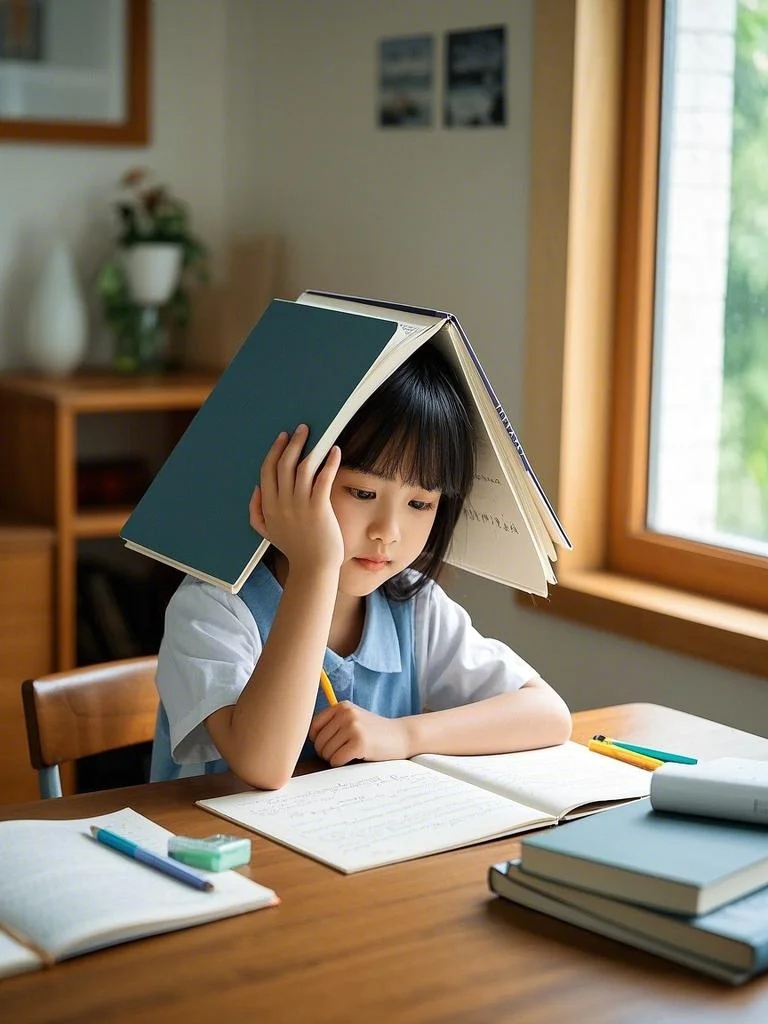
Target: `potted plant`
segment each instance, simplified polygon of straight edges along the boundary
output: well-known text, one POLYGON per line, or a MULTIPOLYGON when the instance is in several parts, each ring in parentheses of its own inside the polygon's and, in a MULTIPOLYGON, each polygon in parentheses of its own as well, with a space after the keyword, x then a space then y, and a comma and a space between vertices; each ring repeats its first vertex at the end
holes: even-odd
POLYGON ((116 254, 103 266, 98 279, 98 287, 107 321, 115 332, 117 340, 116 368, 126 371, 167 369, 170 360, 167 341, 168 332, 182 332, 189 320, 190 304, 186 284, 192 275, 205 280, 208 254, 205 244, 191 231, 188 207, 164 185, 157 183, 146 169, 138 168, 126 172, 121 179, 115 205, 118 227, 116 254))

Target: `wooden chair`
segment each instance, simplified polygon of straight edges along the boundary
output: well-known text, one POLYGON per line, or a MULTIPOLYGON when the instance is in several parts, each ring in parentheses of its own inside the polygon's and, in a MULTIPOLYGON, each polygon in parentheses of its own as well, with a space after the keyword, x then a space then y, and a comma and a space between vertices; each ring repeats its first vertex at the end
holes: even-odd
POLYGON ((31 765, 37 770, 41 797, 46 798, 62 796, 59 767, 61 763, 151 740, 154 734, 158 697, 155 685, 157 657, 149 656, 114 661, 51 674, 24 681, 21 686, 31 765))

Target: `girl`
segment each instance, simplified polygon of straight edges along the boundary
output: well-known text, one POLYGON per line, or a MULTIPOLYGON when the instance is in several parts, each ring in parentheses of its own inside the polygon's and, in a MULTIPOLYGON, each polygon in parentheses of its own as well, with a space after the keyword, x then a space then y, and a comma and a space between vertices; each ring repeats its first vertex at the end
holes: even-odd
POLYGON ((467 615, 435 582, 474 475, 475 446, 469 401, 457 376, 441 353, 427 342, 381 386, 350 421, 314 478, 301 456, 308 434, 306 425, 278 436, 265 460, 250 505, 250 523, 273 545, 237 596, 188 576, 169 603, 157 674, 161 705, 153 751, 152 780, 230 769, 255 788, 274 789, 286 784, 301 757, 319 756, 335 767, 357 759, 372 761, 410 757, 419 753, 483 754, 558 744, 570 737, 571 719, 563 700, 524 661, 502 643, 479 635, 467 615), (318 688, 321 667, 327 672, 340 703, 330 707, 318 688))

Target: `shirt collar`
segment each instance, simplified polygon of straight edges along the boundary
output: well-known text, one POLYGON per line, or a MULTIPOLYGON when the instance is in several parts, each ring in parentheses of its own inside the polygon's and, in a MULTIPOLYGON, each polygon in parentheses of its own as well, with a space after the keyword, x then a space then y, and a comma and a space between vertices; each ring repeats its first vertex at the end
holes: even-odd
POLYGON ((377 589, 366 598, 366 614, 362 638, 357 651, 350 657, 363 667, 374 672, 387 673, 401 672, 402 667, 399 640, 392 611, 389 602, 382 592, 377 589))
MULTIPOLYGON (((366 598, 366 611, 363 635, 357 649, 348 659, 373 672, 396 673, 402 671, 402 664, 399 641, 394 619, 389 602, 382 592, 377 589, 366 598)), ((280 585, 271 572, 263 563, 259 563, 249 582, 269 608, 272 618, 276 612, 282 592, 280 585)), ((348 660, 339 658, 333 652, 328 652, 333 656, 325 661, 348 660)))

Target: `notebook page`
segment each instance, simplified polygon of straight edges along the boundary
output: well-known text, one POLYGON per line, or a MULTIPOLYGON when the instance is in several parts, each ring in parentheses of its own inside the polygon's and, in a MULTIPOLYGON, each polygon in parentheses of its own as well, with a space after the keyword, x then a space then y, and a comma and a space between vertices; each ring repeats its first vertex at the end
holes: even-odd
POLYGON ((580 744, 569 741, 561 745, 535 750, 483 756, 418 755, 414 760, 436 770, 489 789, 493 792, 541 809, 557 819, 581 808, 599 810, 598 804, 623 801, 648 796, 652 773, 597 753, 580 744))
POLYGON ((346 873, 350 873, 460 847, 532 828, 551 821, 546 814, 406 760, 351 765, 292 779, 282 790, 271 792, 255 791, 198 801, 200 806, 346 873))
POLYGON ((108 815, 68 821, 24 820, 0 822, 0 921, 58 959, 143 935, 153 934, 269 905, 276 901, 275 893, 235 872, 207 873, 216 886, 213 892, 200 892, 96 842, 89 833, 92 823, 112 830, 154 852, 165 854, 170 832, 128 808, 108 815))
POLYGON ((34 952, 5 933, 0 930, 0 978, 9 977, 13 975, 39 969, 43 965, 40 957, 34 952))

